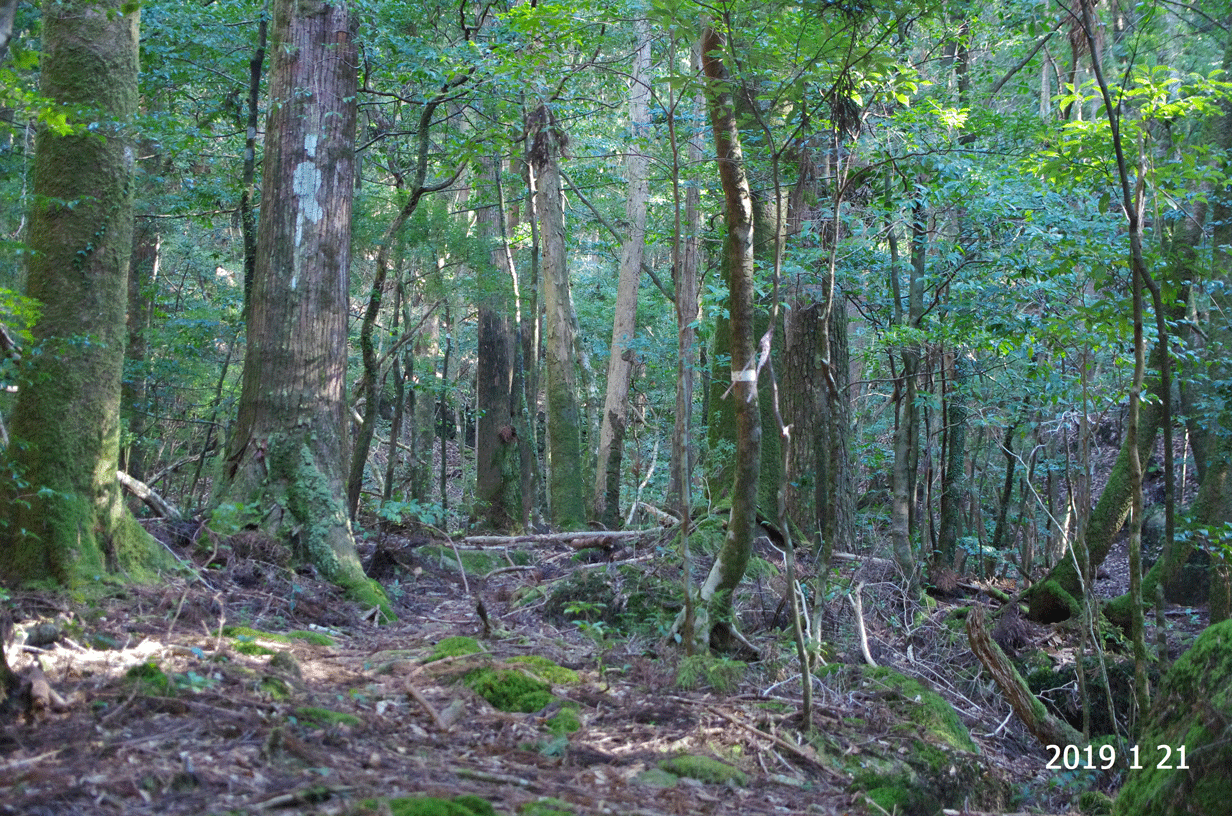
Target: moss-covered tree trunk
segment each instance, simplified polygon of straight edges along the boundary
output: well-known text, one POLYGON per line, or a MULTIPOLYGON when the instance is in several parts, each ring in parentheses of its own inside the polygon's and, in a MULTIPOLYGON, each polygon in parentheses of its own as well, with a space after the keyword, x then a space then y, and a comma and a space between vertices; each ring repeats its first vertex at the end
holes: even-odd
POLYGON ((271 100, 266 132, 258 248, 239 411, 214 499, 227 504, 292 549, 296 558, 307 560, 356 599, 389 607, 381 589, 364 578, 344 504, 348 455, 345 402, 351 206, 354 184, 356 57, 351 18, 347 4, 277 0, 273 5, 271 100))
POLYGON ((559 529, 581 528, 586 522, 586 483, 581 436, 582 415, 579 404, 573 309, 566 255, 559 161, 564 137, 548 105, 542 105, 530 116, 533 139, 530 160, 536 182, 535 205, 540 224, 544 306, 544 330, 546 357, 546 376, 548 500, 552 525, 559 529))
POLYGON ((88 129, 68 136, 46 129, 37 134, 29 233, 28 295, 40 303, 42 312, 32 331, 34 340, 21 376, 19 397, 10 425, 9 465, 14 473, 6 488, 0 539, 0 576, 11 581, 48 580, 70 586, 115 570, 136 578, 161 552, 126 511, 115 476, 119 459, 121 378, 125 351, 128 270, 133 240, 132 194, 135 159, 131 128, 137 110, 138 14, 119 0, 74 0, 44 3, 41 93, 69 110, 79 109, 88 129))
POLYGON ((702 603, 696 611, 693 636, 695 642, 706 635, 721 648, 730 648, 732 595, 744 576, 751 554, 758 499, 758 481, 761 452, 761 421, 757 388, 757 339, 754 335, 754 207, 744 159, 727 69, 724 62, 725 38, 709 24, 702 31, 703 68, 708 88, 708 107, 714 133, 720 179, 724 193, 726 236, 723 256, 730 287, 729 307, 731 335, 730 376, 730 398, 734 407, 736 430, 730 517, 724 541, 700 594, 702 603))

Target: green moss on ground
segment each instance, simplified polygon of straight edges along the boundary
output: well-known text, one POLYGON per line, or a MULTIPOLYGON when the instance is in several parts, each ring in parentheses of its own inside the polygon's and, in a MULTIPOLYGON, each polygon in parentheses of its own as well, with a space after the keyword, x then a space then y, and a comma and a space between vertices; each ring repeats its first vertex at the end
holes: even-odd
POLYGON ((375 816, 379 814, 393 816, 495 816, 495 811, 491 804, 480 797, 471 795, 463 795, 449 799, 427 796, 400 797, 386 800, 368 799, 362 801, 350 812, 351 816, 375 816))
POLYGON ((463 682, 500 711, 530 713, 542 710, 551 702, 552 696, 548 685, 516 670, 500 670, 485 667, 473 670, 463 677, 463 682))
POLYGON ((172 693, 172 685, 169 677, 154 662, 147 662, 130 667, 125 674, 126 682, 136 688, 141 693, 158 696, 164 696, 172 693))
POLYGON ((576 671, 561 666, 547 658, 540 655, 527 655, 510 658, 506 662, 525 666, 529 672, 546 682, 555 685, 565 685, 576 684, 581 681, 576 671))
POLYGON ((223 635, 235 638, 242 642, 249 642, 259 639, 280 643, 302 642, 318 646, 332 646, 335 642, 333 638, 320 632, 305 630, 295 630, 285 633, 275 633, 262 631, 242 626, 224 626, 223 635))
POLYGON ((658 763, 660 769, 675 775, 713 784, 725 784, 730 783, 741 786, 747 785, 750 779, 746 773, 733 766, 711 757, 695 755, 683 755, 663 760, 658 763))
POLYGON ((436 644, 432 653, 424 662, 429 663, 449 657, 453 657, 479 653, 485 651, 475 638, 464 636, 451 636, 443 639, 436 644))
POLYGON ((573 816, 574 811, 568 803, 562 800, 548 797, 539 799, 533 802, 523 803, 518 812, 523 816, 573 816))
POLYGON ((341 724, 353 727, 362 724, 362 720, 354 715, 325 708, 315 707, 300 707, 294 710, 298 719, 317 723, 324 726, 341 724))
POLYGON ((565 736, 581 729, 581 721, 578 708, 575 704, 567 703, 554 715, 546 720, 545 726, 549 732, 558 737, 565 736))

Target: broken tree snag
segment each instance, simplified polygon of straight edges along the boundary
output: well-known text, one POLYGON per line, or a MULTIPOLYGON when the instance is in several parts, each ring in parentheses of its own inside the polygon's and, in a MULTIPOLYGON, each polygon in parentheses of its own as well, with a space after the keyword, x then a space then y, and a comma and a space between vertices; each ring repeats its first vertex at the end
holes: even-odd
POLYGON ((967 617, 966 630, 972 650, 984 667, 992 676, 1011 705, 1015 713, 1031 733, 1044 745, 1067 745, 1084 746, 1086 742, 1082 735, 1068 724, 1052 715, 1032 693, 1024 680, 1000 648, 991 638, 987 626, 984 606, 971 606, 967 617))

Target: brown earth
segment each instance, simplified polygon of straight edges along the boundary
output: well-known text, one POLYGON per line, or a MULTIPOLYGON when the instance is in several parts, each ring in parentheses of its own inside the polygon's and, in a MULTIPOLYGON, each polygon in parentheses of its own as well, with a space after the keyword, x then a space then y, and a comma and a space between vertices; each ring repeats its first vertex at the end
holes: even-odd
MULTIPOLYGON (((614 624, 586 629, 561 617, 544 592, 568 576, 591 572, 616 588, 617 604, 630 596, 633 573, 679 583, 666 535, 656 532, 630 547, 582 564, 569 544, 517 545, 525 556, 464 579, 446 554, 425 557, 426 547, 447 543, 400 534, 384 540, 373 565, 395 605, 399 621, 384 626, 313 576, 276 565, 261 547, 232 540, 212 547, 170 545, 193 570, 154 586, 122 588, 79 603, 51 594, 18 593, 9 601, 26 643, 9 646, 10 662, 21 671, 39 660, 65 705, 7 722, 0 729, 0 813, 45 816, 64 814, 351 813, 363 798, 415 795, 480 795, 504 815, 551 796, 577 813, 704 814, 879 813, 836 767, 868 750, 907 750, 903 730, 881 698, 844 683, 837 672, 815 682, 815 724, 826 737, 812 746, 799 744, 800 680, 776 588, 775 551, 765 550, 762 570, 740 597, 741 628, 760 651, 760 659, 726 674, 733 686, 718 692, 704 682, 681 685, 681 657, 662 633, 671 614, 629 633, 614 624), (565 739, 551 737, 544 724, 561 703, 531 714, 502 713, 457 681, 473 665, 534 654, 579 671, 582 682, 553 687, 554 695, 577 704, 582 727, 565 739), (641 775, 664 758, 685 752, 718 757, 750 774, 747 786, 680 781, 660 788, 641 775), (443 637, 474 636, 490 654, 425 663, 443 637), (236 633, 229 625, 267 633, 310 632, 329 636, 330 645, 236 633), (163 687, 132 680, 133 666, 153 665, 166 680, 163 687), (321 708, 351 717, 321 722, 321 708), (258 652, 288 652, 293 661, 258 652)), ((919 615, 905 608, 891 569, 847 561, 820 618, 830 663, 860 662, 849 590, 859 582, 873 659, 928 683, 954 705, 992 770, 1017 791, 1017 810, 1064 813, 1077 790, 1045 765, 1049 754, 1027 736, 947 620, 953 609, 982 599, 955 599, 919 615)), ((1061 635, 1033 626, 1027 638, 1037 644, 1061 635)), ((599 609, 583 601, 573 614, 599 609)))

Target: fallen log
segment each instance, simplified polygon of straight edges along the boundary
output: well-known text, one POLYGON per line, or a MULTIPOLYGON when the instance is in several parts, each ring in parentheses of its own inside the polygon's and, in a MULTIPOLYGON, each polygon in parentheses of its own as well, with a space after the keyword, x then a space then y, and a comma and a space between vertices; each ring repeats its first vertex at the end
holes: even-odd
POLYGON ((984 606, 976 605, 971 607, 967 616, 966 630, 972 650, 987 671, 991 674, 1018 717, 1037 740, 1043 745, 1073 745, 1081 747, 1087 744, 1082 735, 1067 723, 1051 714, 1044 705, 1030 690, 1025 681, 992 638, 987 629, 984 606))
POLYGON ((582 531, 504 536, 490 535, 467 536, 462 539, 462 543, 483 546, 506 546, 525 543, 543 544, 568 543, 578 549, 595 546, 603 546, 602 542, 580 545, 573 542, 601 542, 605 539, 623 540, 636 539, 655 533, 655 530, 601 531, 582 531))
POLYGON ((124 472, 117 470, 117 478, 121 485, 162 517, 171 520, 180 520, 182 516, 178 509, 164 499, 147 485, 124 472))

